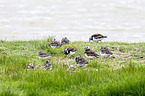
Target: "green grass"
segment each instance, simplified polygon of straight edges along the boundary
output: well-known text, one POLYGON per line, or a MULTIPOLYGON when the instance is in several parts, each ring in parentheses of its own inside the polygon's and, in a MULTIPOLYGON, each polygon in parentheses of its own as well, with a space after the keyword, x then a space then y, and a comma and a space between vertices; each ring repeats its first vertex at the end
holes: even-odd
POLYGON ((92 42, 81 42, 83 41, 75 42, 71 42, 70 44, 62 46, 61 48, 53 49, 49 47, 50 41, 53 39, 51 38, 47 40, 37 41, 0 41, 0 96, 145 96, 145 75, 144 77, 145 69, 145 43, 130 43, 108 42, 102 42, 98 43, 92 42), (85 57, 84 53, 84 49, 87 45, 93 50, 99 54, 101 46, 105 46, 109 48, 113 52, 113 56, 109 58, 104 58, 100 56, 100 58, 89 59, 85 57), (39 51, 45 52, 54 55, 48 59, 52 64, 53 70, 49 71, 43 70, 43 65, 44 67, 45 60, 40 60, 37 56, 39 51), (75 57, 80 55, 86 59, 89 63, 87 67, 83 68, 78 68, 75 63, 75 57), (63 54, 62 50, 68 47, 78 48, 78 51, 72 56, 67 56, 63 54), (71 72, 67 71, 68 65, 74 65, 76 68, 75 72, 71 72), (36 70, 27 70, 27 66, 31 63, 36 67, 36 70))

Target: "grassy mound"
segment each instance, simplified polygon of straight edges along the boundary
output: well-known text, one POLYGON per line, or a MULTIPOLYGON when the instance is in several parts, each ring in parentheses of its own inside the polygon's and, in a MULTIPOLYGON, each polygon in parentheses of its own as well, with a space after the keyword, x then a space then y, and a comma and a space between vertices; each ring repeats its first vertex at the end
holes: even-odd
POLYGON ((144 61, 145 55, 145 43, 129 43, 109 42, 111 43, 105 42, 98 43, 92 42, 73 42, 67 45, 63 45, 62 47, 56 49, 52 49, 49 45, 51 40, 49 39, 45 41, 0 41, 0 96, 59 96, 79 96, 77 95, 84 96, 124 96, 128 95, 135 96, 141 96, 145 95, 145 75, 144 77, 145 69, 145 59, 144 61), (89 59, 85 57, 84 53, 84 49, 87 45, 93 50, 99 54, 101 46, 105 46, 109 48, 113 52, 113 56, 109 58, 104 58, 100 56, 100 58, 89 59), (37 56, 39 51, 45 52, 54 55, 48 59, 52 64, 54 70, 48 71, 44 70, 43 67, 46 60, 40 60, 37 56), (75 63, 75 57, 80 55, 86 59, 89 63, 87 67, 81 68, 77 67, 75 63), (73 47, 79 50, 72 56, 67 56, 63 54, 62 50, 68 47, 73 47), (71 72, 67 71, 68 65, 74 65, 76 68, 75 72, 71 72), (37 68, 34 70, 27 70, 27 66, 31 63, 37 68))

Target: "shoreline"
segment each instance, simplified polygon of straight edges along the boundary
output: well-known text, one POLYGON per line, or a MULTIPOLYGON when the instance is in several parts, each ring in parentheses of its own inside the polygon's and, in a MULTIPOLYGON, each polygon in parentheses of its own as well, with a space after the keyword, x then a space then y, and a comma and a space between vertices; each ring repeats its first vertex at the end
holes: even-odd
MULTIPOLYGON (((0 40, 0 41, 9 42, 25 42, 38 41, 45 41, 49 39, 41 39, 39 40, 0 40)), ((145 43, 145 41, 136 42, 132 42, 118 41, 103 41, 103 40, 100 42, 99 43, 105 42, 103 43, 111 43, 115 42, 122 43, 126 43, 130 44, 135 43, 145 43)), ((72 42, 90 42, 88 41, 69 41, 72 42)), ((58 41, 60 41, 59 39, 58 41)), ((93 42, 93 41, 92 40, 92 42, 93 42)))
MULTIPOLYGON (((48 35, 44 36, 31 36, 27 38, 22 38, 24 37, 20 38, 21 37, 17 38, 19 37, 15 38, 11 38, 7 39, 9 38, 3 38, 3 40, 1 36, 0 42, 1 41, 40 41, 38 40, 42 41, 46 40, 50 38, 54 38, 58 41, 61 41, 62 38, 66 37, 72 42, 80 42, 78 41, 88 42, 89 40, 89 36, 85 37, 87 36, 80 37, 82 38, 76 37, 75 39, 74 37, 72 38, 71 36, 63 35, 65 36, 51 35, 48 35)), ((102 40, 102 42, 114 42, 129 43, 145 43, 145 39, 140 40, 141 38, 136 39, 136 38, 120 39, 116 38, 116 39, 109 36, 108 37, 102 40)))

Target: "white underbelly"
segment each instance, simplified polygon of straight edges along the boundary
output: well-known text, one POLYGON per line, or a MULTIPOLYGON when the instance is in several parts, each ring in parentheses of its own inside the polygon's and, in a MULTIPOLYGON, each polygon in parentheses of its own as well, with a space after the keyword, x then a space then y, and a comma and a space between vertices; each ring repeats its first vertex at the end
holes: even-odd
POLYGON ((77 66, 82 67, 86 66, 88 64, 77 64, 77 66))
POLYGON ((51 48, 57 48, 59 46, 51 46, 51 48))
POLYGON ((93 41, 97 41, 96 42, 103 40, 105 38, 101 38, 95 39, 93 36, 93 41))
POLYGON ((75 54, 75 52, 70 52, 70 56, 71 55, 75 54))
POLYGON ((100 51, 101 56, 104 57, 111 57, 113 55, 109 54, 102 54, 100 51))
POLYGON ((86 54, 84 55, 88 58, 94 58, 96 56, 89 56, 86 54))
POLYGON ((51 57, 52 56, 48 56, 44 57, 38 56, 40 60, 41 59, 46 59, 51 57))

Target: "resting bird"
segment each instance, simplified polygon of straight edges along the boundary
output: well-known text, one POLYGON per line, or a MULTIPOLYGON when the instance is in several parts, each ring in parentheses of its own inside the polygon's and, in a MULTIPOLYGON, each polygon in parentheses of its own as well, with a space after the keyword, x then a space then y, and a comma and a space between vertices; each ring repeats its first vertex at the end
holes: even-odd
POLYGON ((110 51, 110 49, 103 46, 101 48, 101 53, 100 51, 101 56, 106 57, 111 57, 113 53, 110 51))
POLYGON ((40 60, 41 59, 46 59, 51 57, 53 55, 46 54, 48 53, 39 52, 38 56, 40 60))
POLYGON ((67 48, 63 50, 64 54, 67 55, 69 54, 72 55, 77 51, 77 49, 71 48, 67 48))
POLYGON ((48 59, 44 65, 44 70, 52 70, 52 65, 49 61, 48 59))
POLYGON ((54 48, 60 47, 61 45, 59 42, 54 39, 53 41, 52 39, 52 43, 51 41, 50 45, 53 49, 54 48))
POLYGON ((33 69, 34 71, 35 68, 31 62, 27 67, 27 70, 33 69))
POLYGON ((67 37, 63 37, 65 38, 62 38, 61 43, 61 45, 65 44, 69 44, 69 39, 68 41, 67 37))
POLYGON ((83 58, 81 56, 77 56, 75 60, 76 64, 77 64, 77 66, 81 67, 86 66, 87 63, 88 65, 88 61, 87 61, 83 58))
POLYGON ((88 58, 92 58, 96 57, 99 58, 99 55, 95 52, 89 49, 91 48, 87 47, 89 46, 85 47, 85 56, 88 58))
POLYGON ((104 36, 100 34, 93 34, 89 39, 89 41, 93 41, 97 42, 103 40, 105 38, 107 38, 107 36, 104 36))

